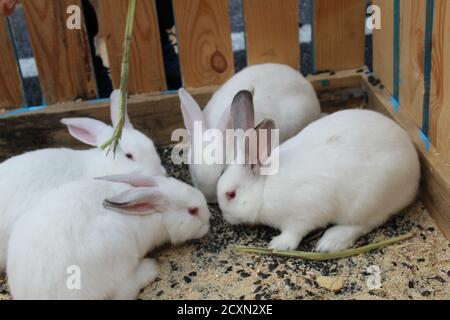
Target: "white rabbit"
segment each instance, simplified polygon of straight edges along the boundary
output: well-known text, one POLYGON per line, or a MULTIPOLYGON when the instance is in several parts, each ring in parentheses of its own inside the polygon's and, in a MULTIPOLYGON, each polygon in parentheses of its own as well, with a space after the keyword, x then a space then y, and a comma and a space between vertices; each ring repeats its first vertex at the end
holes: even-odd
MULTIPOLYGON (((356 239, 382 224, 392 215, 399 212, 415 199, 420 179, 420 167, 417 153, 407 134, 395 122, 376 112, 361 110, 348 110, 329 115, 311 124, 296 136, 279 146, 272 155, 269 143, 258 145, 260 161, 253 165, 230 165, 219 181, 218 186, 218 200, 225 220, 233 224, 263 224, 281 230, 281 234, 273 239, 269 246, 274 249, 296 249, 304 236, 315 229, 325 227, 330 224, 335 225, 328 229, 319 241, 316 250, 324 252, 336 252, 353 246, 356 239), (260 170, 266 166, 277 153, 279 157, 279 171, 273 175, 260 175, 260 170)), ((255 130, 272 129, 275 124, 267 119, 255 130)), ((241 145, 238 156, 249 156, 241 145)))
MULTIPOLYGON (((181 103, 181 108, 186 128, 191 132, 191 146, 188 158, 193 159, 192 147, 194 143, 203 143, 203 153, 213 141, 206 131, 200 136, 194 136, 194 122, 201 122, 204 131, 208 129, 219 129, 223 131, 228 128, 233 129, 233 120, 230 116, 230 107, 235 96, 239 91, 246 90, 253 91, 255 104, 255 116, 257 123, 267 118, 273 119, 280 129, 280 140, 284 141, 295 135, 310 123, 320 118, 321 114, 320 104, 313 87, 299 72, 289 66, 278 64, 262 64, 249 67, 238 73, 225 83, 213 96, 203 111, 191 96, 183 88, 179 92, 181 103)), ((226 166, 222 164, 190 164, 190 171, 194 184, 203 192, 209 202, 216 202, 217 183, 226 166)))
MULTIPOLYGON (((143 172, 151 174, 165 174, 165 170, 162 165, 153 143, 148 137, 133 128, 127 116, 126 122, 116 155, 102 151, 99 147, 111 137, 114 129, 110 126, 94 119, 84 118, 63 119, 62 123, 67 126, 71 135, 82 142, 97 148, 87 150, 57 149, 46 149, 27 153, 12 158, 0 164, 0 272, 5 269, 7 243, 10 232, 14 222, 19 216, 37 202, 45 193, 54 188, 79 179, 107 175, 138 172, 143 172)), ((115 126, 118 120, 119 98, 119 91, 114 91, 111 97, 111 114, 113 123, 115 126)))
POLYGON ((8 251, 7 276, 13 299, 73 299, 80 300, 103 299, 135 299, 141 289, 153 281, 158 274, 158 268, 155 260, 145 258, 146 254, 156 247, 168 242, 175 244, 202 237, 208 232, 210 213, 205 199, 201 192, 188 185, 171 178, 145 175, 122 175, 102 178, 98 180, 85 180, 69 183, 48 193, 29 210, 18 219, 12 231, 8 251))

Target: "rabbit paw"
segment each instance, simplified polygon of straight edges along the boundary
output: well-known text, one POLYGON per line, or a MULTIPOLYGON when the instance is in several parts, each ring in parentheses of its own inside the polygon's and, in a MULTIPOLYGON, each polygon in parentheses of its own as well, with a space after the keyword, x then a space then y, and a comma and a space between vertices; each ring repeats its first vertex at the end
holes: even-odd
POLYGON ((349 248, 353 246, 355 241, 362 235, 365 233, 363 228, 359 226, 343 225, 336 225, 336 226, 329 228, 321 238, 318 243, 316 247, 316 251, 323 252, 336 252, 344 250, 349 248))
POLYGON ((136 276, 139 287, 141 288, 146 286, 153 282, 158 275, 159 268, 157 262, 153 259, 146 259, 142 260, 137 270, 136 276))
POLYGON ((282 233, 278 236, 273 238, 269 245, 269 249, 278 250, 295 250, 298 246, 300 242, 300 239, 295 235, 291 233, 282 233))

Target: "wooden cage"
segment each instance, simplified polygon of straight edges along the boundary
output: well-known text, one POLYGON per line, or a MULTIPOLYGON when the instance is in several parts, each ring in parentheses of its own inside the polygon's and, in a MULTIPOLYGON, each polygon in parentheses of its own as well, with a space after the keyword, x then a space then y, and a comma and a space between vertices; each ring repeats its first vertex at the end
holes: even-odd
MULTIPOLYGON (((446 236, 450 238, 450 83, 450 4, 447 0, 372 0, 372 4, 381 9, 381 28, 373 31, 373 74, 369 74, 365 65, 365 46, 366 0, 313 0, 313 57, 315 74, 308 77, 317 91, 325 112, 347 107, 359 107, 365 104, 390 116, 406 129, 420 152, 423 168, 422 199, 446 236), (360 96, 347 93, 362 89, 366 93, 360 96)), ((26 108, 21 78, 7 20, 0 18, 0 108, 7 111, 0 115, 0 160, 28 150, 53 146, 79 146, 68 135, 59 121, 62 117, 86 116, 108 121, 109 116, 108 101, 99 100, 86 29, 68 30, 65 25, 68 5, 81 5, 81 0, 26 0, 23 4, 31 42, 37 65, 46 107, 26 108)), ((205 104, 215 90, 235 73, 227 0, 173 0, 183 83, 201 104, 205 104)), ((170 143, 171 131, 183 126, 177 95, 167 90, 156 10, 154 0, 138 0, 131 57, 129 113, 134 124, 161 145, 170 143)), ((295 68, 300 69, 299 20, 299 0, 243 0, 248 65, 269 62, 285 63, 295 68)), ((100 26, 99 35, 110 68, 113 85, 117 87, 119 83, 127 0, 94 0, 100 26)))

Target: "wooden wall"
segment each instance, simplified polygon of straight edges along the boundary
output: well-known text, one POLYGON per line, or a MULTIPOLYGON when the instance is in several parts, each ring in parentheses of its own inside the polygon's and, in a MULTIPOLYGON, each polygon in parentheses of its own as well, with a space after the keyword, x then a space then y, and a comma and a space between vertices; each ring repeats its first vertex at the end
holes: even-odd
MULTIPOLYGON (((422 129, 428 125, 429 129, 427 136, 430 142, 443 157, 447 163, 450 163, 450 43, 450 3, 445 0, 398 0, 400 5, 400 27, 399 31, 400 69, 398 83, 400 91, 399 100, 401 109, 405 111, 418 128, 422 129), (431 92, 429 102, 429 120, 424 119, 425 91, 426 27, 426 9, 434 2, 434 20, 432 26, 431 69, 431 92)), ((374 75, 379 78, 392 95, 394 91, 394 0, 375 0, 372 2, 382 8, 382 29, 374 31, 374 75)))

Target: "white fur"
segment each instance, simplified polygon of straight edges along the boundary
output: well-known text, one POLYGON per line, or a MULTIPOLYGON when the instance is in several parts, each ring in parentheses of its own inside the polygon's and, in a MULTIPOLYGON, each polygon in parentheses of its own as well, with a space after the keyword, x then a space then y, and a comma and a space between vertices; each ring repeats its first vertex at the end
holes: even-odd
POLYGON ((218 199, 225 219, 232 224, 264 224, 281 230, 281 234, 271 242, 270 247, 277 249, 296 249, 304 236, 312 230, 332 224, 337 225, 327 230, 319 242, 316 250, 328 252, 339 251, 352 246, 357 238, 382 224, 392 215, 399 212, 415 199, 420 179, 420 167, 417 153, 407 134, 393 121, 375 112, 360 110, 347 110, 330 115, 311 124, 300 133, 279 147, 280 166, 278 174, 271 176, 260 176, 245 165, 231 165, 218 182, 218 199), (235 200, 228 200, 226 192, 236 191, 235 200))
POLYGON ((140 289, 152 282, 158 274, 158 268, 155 260, 145 258, 146 254, 153 249, 165 243, 177 244, 204 236, 208 232, 210 215, 204 196, 197 190, 172 178, 160 177, 151 177, 158 183, 150 188, 134 188, 126 184, 95 180, 83 180, 67 184, 50 192, 37 202, 34 207, 19 218, 12 231, 9 245, 7 270, 9 285, 14 299, 135 299, 140 289), (101 203, 107 198, 118 198, 146 192, 150 195, 158 194, 152 198, 155 208, 154 212, 140 212, 126 214, 108 209, 101 203), (66 284, 71 275, 66 272, 70 266, 79 266, 81 273, 81 290, 69 290, 66 284), (198 216, 192 216, 187 210, 193 207, 199 208, 198 216))
MULTIPOLYGON (((180 94, 183 114, 186 126, 190 131, 193 126, 191 121, 202 121, 204 129, 217 128, 223 130, 229 126, 230 122, 229 110, 234 97, 241 90, 254 91, 255 117, 256 124, 267 118, 273 119, 280 130, 280 142, 284 141, 295 135, 310 123, 321 117, 320 103, 312 86, 299 72, 288 66, 279 64, 262 64, 249 67, 238 73, 223 85, 213 96, 202 113, 198 105, 192 99, 188 99, 185 92, 180 94)), ((191 175, 194 183, 206 196, 209 202, 216 202, 217 182, 226 165, 190 165, 191 175)), ((205 148, 209 142, 207 137, 203 137, 205 148)), ((192 139, 202 139, 202 137, 192 137, 192 139)))
MULTIPOLYGON (((161 161, 151 140, 143 134, 132 127, 127 119, 116 155, 114 156, 112 152, 108 154, 99 148, 81 151, 66 149, 46 149, 27 153, 12 158, 0 164, 0 272, 6 267, 7 243, 12 226, 18 217, 36 203, 47 192, 66 183, 85 178, 123 173, 142 172, 153 174, 165 174, 161 161), (129 153, 135 158, 131 160, 125 156, 129 153)), ((67 125, 71 134, 78 139, 90 145, 99 147, 112 136, 113 128, 97 120, 85 118, 77 118, 73 119, 63 119, 62 122, 67 125)), ((117 123, 118 92, 114 91, 111 97, 111 110, 113 124, 117 123)))

